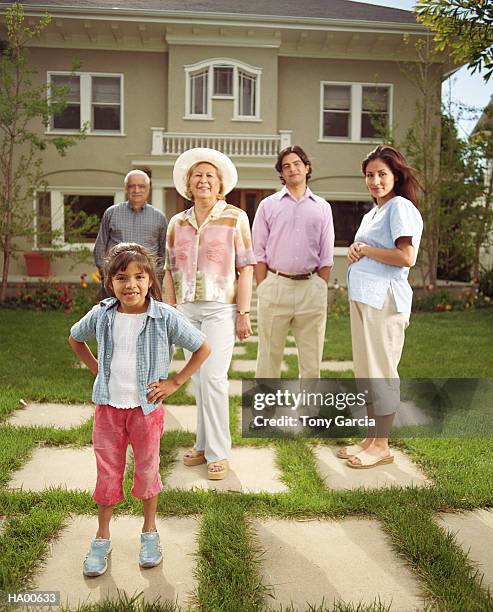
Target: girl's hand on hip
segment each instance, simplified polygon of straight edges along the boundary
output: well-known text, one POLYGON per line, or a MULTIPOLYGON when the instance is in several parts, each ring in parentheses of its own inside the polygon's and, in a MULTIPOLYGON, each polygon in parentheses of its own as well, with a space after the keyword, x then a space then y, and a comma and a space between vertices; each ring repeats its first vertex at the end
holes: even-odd
POLYGON ((236 323, 236 333, 239 340, 241 341, 245 340, 252 335, 252 331, 251 326, 249 314, 240 315, 242 314, 237 314, 236 323))
POLYGON ((150 403, 156 403, 164 400, 175 392, 181 385, 174 379, 165 379, 148 384, 148 389, 147 398, 150 403))

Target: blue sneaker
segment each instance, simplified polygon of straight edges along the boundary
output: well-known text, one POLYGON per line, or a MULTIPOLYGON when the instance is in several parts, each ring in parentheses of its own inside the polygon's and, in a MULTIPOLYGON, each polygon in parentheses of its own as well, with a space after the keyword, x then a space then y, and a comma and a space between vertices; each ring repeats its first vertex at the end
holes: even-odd
POLYGON ((99 576, 105 573, 107 569, 107 563, 108 557, 111 552, 111 539, 95 538, 91 543, 90 548, 85 558, 83 565, 83 575, 91 577, 99 576))
POLYGON ((159 533, 155 531, 153 532, 147 532, 141 533, 141 543, 139 561, 140 568, 151 568, 160 564, 163 558, 161 550, 159 533))

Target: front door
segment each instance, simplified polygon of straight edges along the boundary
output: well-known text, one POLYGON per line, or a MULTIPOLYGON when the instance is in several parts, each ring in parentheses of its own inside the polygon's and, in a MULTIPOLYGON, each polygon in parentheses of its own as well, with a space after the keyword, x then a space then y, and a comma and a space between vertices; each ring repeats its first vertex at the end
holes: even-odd
POLYGON ((262 199, 275 192, 272 190, 241 189, 234 189, 226 198, 228 202, 240 208, 246 212, 250 222, 250 227, 253 223, 253 220, 258 206, 262 199))

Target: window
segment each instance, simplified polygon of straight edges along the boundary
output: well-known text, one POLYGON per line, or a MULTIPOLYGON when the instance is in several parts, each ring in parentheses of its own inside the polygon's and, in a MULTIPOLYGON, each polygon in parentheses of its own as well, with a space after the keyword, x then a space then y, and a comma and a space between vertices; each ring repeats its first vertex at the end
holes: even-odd
POLYGON ((362 94, 362 107, 361 134, 362 138, 373 138, 380 134, 385 133, 388 129, 389 87, 363 87, 362 94))
POLYGON ((260 83, 261 69, 253 67, 238 61, 219 58, 209 60, 185 67, 186 79, 186 119, 212 119, 212 99, 231 99, 233 103, 233 120, 260 120, 260 83))
POLYGON ((341 137, 348 137, 350 128, 351 96, 351 90, 349 86, 328 85, 324 88, 323 111, 323 132, 324 136, 341 137))
POLYGON ((217 97, 233 97, 233 68, 228 66, 214 66, 214 86, 213 95, 217 97))
POLYGON ((72 130, 79 130, 81 125, 80 100, 80 77, 67 75, 52 75, 51 81, 54 85, 63 89, 64 97, 67 102, 67 106, 59 113, 53 117, 53 126, 55 129, 72 130))
POLYGON ((335 244, 336 247, 347 247, 354 241, 354 237, 364 215, 374 207, 373 202, 367 201, 336 201, 329 199, 332 208, 335 236, 336 237, 335 244))
MULTIPOLYGON (((67 106, 52 118, 51 131, 79 131, 84 125, 88 125, 88 133, 116 133, 121 134, 123 130, 122 105, 123 75, 116 75, 81 73, 74 74, 56 73, 50 72, 48 76, 49 83, 57 87, 63 87, 61 95, 67 102, 67 106)), ((57 96, 56 90, 53 97, 57 96)))
POLYGON ((64 231, 67 242, 75 242, 79 243, 95 241, 98 233, 100 221, 105 210, 114 203, 114 199, 113 195, 84 195, 64 194, 63 202, 64 206, 64 231), (74 237, 69 239, 70 235, 74 237))
POLYGON ((191 113, 194 115, 208 115, 208 71, 203 71, 191 76, 191 113))
POLYGON ((109 130, 120 131, 120 79, 117 77, 92 77, 92 125, 94 130, 109 130))
POLYGON ((34 204, 36 209, 35 227, 36 231, 35 241, 37 248, 49 248, 55 245, 59 248, 76 248, 87 247, 95 242, 103 213, 106 209, 117 201, 122 201, 123 193, 104 189, 96 193, 83 188, 70 188, 62 190, 53 189, 35 194, 34 204))
POLYGON ((250 75, 242 71, 239 71, 239 116, 250 117, 255 116, 256 98, 256 77, 250 75))
POLYGON ((343 83, 321 82, 321 126, 320 131, 322 140, 344 140, 356 142, 365 140, 380 139, 387 133, 391 126, 392 85, 382 85, 354 83, 343 83))
POLYGON ((50 247, 52 243, 51 209, 51 200, 49 192, 39 192, 36 196, 36 244, 37 248, 50 247))

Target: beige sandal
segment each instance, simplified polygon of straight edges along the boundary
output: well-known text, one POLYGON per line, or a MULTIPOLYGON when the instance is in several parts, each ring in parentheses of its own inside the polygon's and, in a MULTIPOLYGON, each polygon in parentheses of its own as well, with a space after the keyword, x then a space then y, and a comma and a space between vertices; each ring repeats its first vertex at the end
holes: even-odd
POLYGON ((205 454, 204 456, 204 451, 197 451, 194 447, 193 449, 188 450, 183 457, 183 461, 184 465, 191 467, 191 466, 195 466, 200 465, 206 463, 205 454))
POLYGON ((358 443, 354 445, 344 446, 338 450, 336 456, 341 459, 348 459, 358 454, 364 450, 358 443))
POLYGON ((212 462, 208 464, 208 478, 211 480, 220 480, 224 479, 228 472, 229 468, 228 460, 224 459, 219 461, 212 462), (219 470, 214 470, 213 468, 218 465, 221 469, 219 470))
POLYGON ((365 451, 363 451, 354 456, 360 463, 352 463, 349 459, 347 462, 348 467, 355 469, 370 469, 382 465, 386 465, 392 463, 394 460, 394 456, 390 455, 383 457, 376 457, 365 451))

